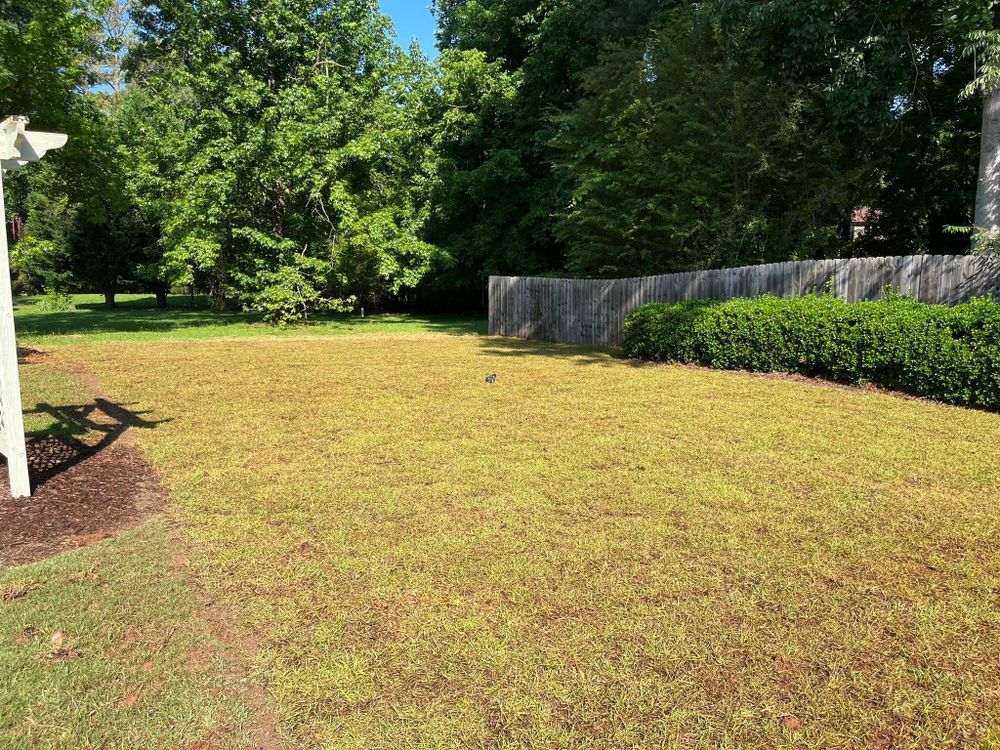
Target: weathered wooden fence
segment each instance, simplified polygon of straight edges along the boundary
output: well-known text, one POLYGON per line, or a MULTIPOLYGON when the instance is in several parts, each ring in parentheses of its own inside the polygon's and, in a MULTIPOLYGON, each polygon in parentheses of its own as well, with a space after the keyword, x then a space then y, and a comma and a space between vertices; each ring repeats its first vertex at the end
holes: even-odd
POLYGON ((952 255, 863 258, 791 262, 615 280, 589 280, 534 277, 489 277, 489 329, 491 334, 557 342, 613 346, 622 345, 625 314, 640 305, 655 301, 674 302, 695 299, 724 299, 755 296, 767 293, 777 296, 795 296, 828 290, 837 296, 852 301, 879 298, 887 286, 924 302, 955 304, 979 295, 1000 298, 1000 257, 952 255))

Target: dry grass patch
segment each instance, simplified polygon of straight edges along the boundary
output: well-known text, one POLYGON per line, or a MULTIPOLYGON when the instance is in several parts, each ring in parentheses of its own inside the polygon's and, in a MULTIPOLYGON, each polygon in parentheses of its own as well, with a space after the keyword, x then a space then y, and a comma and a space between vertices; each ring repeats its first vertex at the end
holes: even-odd
POLYGON ((1000 743, 1000 439, 1000 416, 813 385, 662 366, 638 366, 587 350, 469 337, 420 336, 141 343, 59 350, 57 356, 91 364, 110 396, 167 422, 136 435, 172 492, 171 511, 192 543, 192 564, 209 590, 238 611, 260 645, 259 667, 288 724, 309 742, 332 748, 515 747, 577 748, 992 747, 1000 743))

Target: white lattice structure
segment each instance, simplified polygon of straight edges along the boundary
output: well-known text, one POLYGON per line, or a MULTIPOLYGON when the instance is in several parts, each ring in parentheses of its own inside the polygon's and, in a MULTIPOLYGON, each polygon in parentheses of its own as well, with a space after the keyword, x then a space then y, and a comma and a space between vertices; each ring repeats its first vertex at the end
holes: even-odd
POLYGON ((12 497, 28 497, 31 492, 26 450, 21 399, 7 236, 7 226, 3 193, 3 172, 17 170, 29 162, 40 160, 48 150, 60 148, 66 143, 67 135, 26 131, 27 117, 10 117, 0 122, 0 317, 0 453, 6 456, 12 497))

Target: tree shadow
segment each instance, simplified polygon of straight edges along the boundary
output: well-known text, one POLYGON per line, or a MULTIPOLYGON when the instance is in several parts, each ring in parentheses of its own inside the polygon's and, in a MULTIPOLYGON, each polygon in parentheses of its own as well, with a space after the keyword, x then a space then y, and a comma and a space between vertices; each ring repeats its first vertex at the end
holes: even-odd
POLYGON ((491 336, 478 339, 483 352, 492 356, 518 358, 549 358, 556 357, 580 365, 615 367, 627 366, 642 367, 643 363, 626 357, 621 349, 603 348, 573 344, 565 344, 522 339, 491 336))
POLYGON ((126 312, 130 310, 139 310, 163 312, 172 311, 209 311, 211 307, 211 299, 206 295, 196 295, 193 299, 188 295, 172 295, 167 296, 167 307, 162 307, 157 304, 155 297, 150 295, 137 298, 117 298, 115 307, 109 309, 103 301, 87 302, 76 302, 74 306, 78 310, 89 310, 101 312, 126 312))
POLYGON ((188 308, 117 308, 112 310, 82 307, 77 311, 36 313, 29 312, 19 313, 17 320, 18 334, 25 336, 41 336, 87 334, 146 333, 168 333, 191 329, 210 327, 226 327, 260 322, 260 316, 247 313, 229 312, 222 313, 188 308))
POLYGON ((332 332, 347 330, 363 333, 369 328, 390 331, 397 328, 404 332, 408 327, 435 332, 455 334, 480 334, 486 332, 486 319, 481 315, 438 315, 376 314, 361 318, 357 313, 322 313, 310 316, 309 321, 281 329, 265 324, 260 313, 230 310, 220 311, 209 309, 207 304, 180 303, 172 297, 170 307, 158 308, 150 299, 124 300, 112 310, 99 303, 78 303, 72 310, 56 311, 37 310, 30 302, 22 300, 16 306, 18 335, 25 337, 76 335, 182 334, 186 331, 196 332, 200 329, 213 329, 224 335, 229 329, 253 328, 261 333, 332 332))
POLYGON ((312 325, 320 327, 339 324, 356 328, 358 333, 365 333, 365 328, 369 327, 391 331, 395 327, 405 330, 411 328, 413 333, 429 332, 456 335, 485 335, 488 327, 488 320, 480 314, 439 315, 433 314, 387 313, 360 318, 356 315, 330 315, 316 318, 312 325))
POLYGON ((38 403, 33 410, 26 410, 26 414, 49 416, 54 422, 44 430, 27 433, 26 439, 28 460, 34 490, 40 488, 48 481, 111 446, 130 428, 151 429, 171 420, 150 420, 143 417, 149 411, 133 411, 102 398, 96 398, 92 403, 57 406, 46 403, 38 403))

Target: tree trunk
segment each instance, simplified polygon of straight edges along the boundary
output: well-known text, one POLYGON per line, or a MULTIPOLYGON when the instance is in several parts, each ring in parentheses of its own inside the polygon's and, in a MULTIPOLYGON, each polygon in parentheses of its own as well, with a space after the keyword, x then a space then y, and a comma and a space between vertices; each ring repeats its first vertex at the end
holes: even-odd
POLYGON ((104 293, 105 305, 109 308, 115 308, 116 304, 115 300, 116 292, 112 290, 105 290, 104 293))
POLYGON ((1000 86, 997 86, 985 96, 984 104, 981 148, 980 171, 976 197, 975 230, 980 239, 992 240, 1000 237, 1000 86))
POLYGON ((215 311, 220 311, 224 310, 226 306, 226 302, 221 279, 217 278, 212 278, 210 285, 209 293, 210 303, 210 308, 215 311))
POLYGON ((167 293, 167 289, 160 287, 155 289, 156 304, 158 308, 165 308, 168 306, 167 293))

